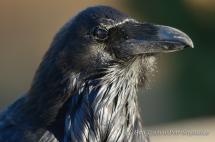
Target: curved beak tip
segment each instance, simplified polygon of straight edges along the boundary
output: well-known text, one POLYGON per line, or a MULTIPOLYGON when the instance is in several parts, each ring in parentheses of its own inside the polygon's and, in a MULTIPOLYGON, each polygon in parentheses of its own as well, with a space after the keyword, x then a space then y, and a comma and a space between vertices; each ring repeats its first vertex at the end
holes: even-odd
POLYGON ((185 47, 183 48, 191 47, 189 48, 194 48, 194 46, 193 42, 189 36, 183 32, 175 28, 167 26, 158 25, 156 26, 160 29, 159 30, 158 34, 160 39, 169 42, 167 41, 172 42, 174 42, 183 46, 185 47))
POLYGON ((190 37, 188 41, 187 44, 188 42, 187 47, 194 48, 194 44, 192 40, 191 41, 190 37))
POLYGON ((180 42, 185 45, 185 48, 188 48, 186 47, 190 48, 194 48, 194 44, 190 37, 184 33, 183 32, 183 36, 176 36, 175 39, 176 39, 180 42))

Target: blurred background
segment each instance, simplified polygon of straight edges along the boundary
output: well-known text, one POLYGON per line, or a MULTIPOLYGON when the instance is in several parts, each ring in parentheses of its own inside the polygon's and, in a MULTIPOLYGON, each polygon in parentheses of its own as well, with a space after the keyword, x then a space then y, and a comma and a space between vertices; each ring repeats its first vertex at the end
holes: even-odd
POLYGON ((185 32, 192 38, 195 45, 195 49, 188 49, 182 52, 161 55, 160 59, 159 70, 156 81, 151 86, 152 89, 142 89, 139 95, 141 110, 144 121, 145 128, 152 129, 176 129, 205 130, 209 132, 207 136, 151 136, 152 142, 180 142, 184 141, 207 142, 214 141, 215 137, 215 90, 213 85, 215 85, 215 24, 215 0, 163 0, 161 1, 155 0, 81 0, 77 1, 73 0, 60 1, 56 0, 37 1, 31 0, 0 0, 0 110, 5 107, 27 91, 30 85, 34 74, 42 57, 48 48, 54 35, 65 22, 81 10, 89 6, 103 4, 112 6, 140 20, 175 27, 185 32))

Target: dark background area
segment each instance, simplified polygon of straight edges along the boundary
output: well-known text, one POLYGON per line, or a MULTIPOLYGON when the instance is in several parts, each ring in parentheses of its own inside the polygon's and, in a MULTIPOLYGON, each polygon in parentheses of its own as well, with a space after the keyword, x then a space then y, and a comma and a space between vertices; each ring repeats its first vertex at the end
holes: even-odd
MULTIPOLYGON (((187 49, 182 52, 160 55, 159 72, 156 80, 151 86, 152 89, 142 89, 139 95, 139 100, 145 125, 151 127, 158 127, 161 125, 166 125, 183 121, 192 121, 204 119, 208 123, 207 119, 215 117, 215 91, 214 87, 215 79, 215 49, 214 45, 215 39, 215 0, 134 0, 83 0, 77 1, 73 0, 67 1, 50 0, 44 1, 22 0, 10 1, 12 0, 1 0, 0 3, 0 92, 0 110, 5 107, 27 91, 29 87, 35 71, 50 43, 54 35, 65 22, 81 10, 89 6, 103 4, 115 7, 125 12, 141 21, 145 21, 175 27, 187 33, 193 40, 195 47, 194 49, 187 49)), ((201 121, 197 121, 195 125, 189 126, 192 128, 199 127, 204 128, 201 124, 206 124, 201 121)), ((212 126, 210 123, 208 126, 212 126)))

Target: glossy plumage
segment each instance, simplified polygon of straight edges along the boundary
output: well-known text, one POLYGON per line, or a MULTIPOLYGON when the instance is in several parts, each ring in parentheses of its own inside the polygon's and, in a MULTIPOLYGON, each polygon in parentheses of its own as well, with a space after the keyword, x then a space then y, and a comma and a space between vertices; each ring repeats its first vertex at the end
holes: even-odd
POLYGON ((46 54, 36 73, 32 84, 28 92, 0 114, 0 142, 102 142, 147 142, 149 137, 137 132, 143 132, 140 115, 138 110, 137 93, 139 85, 145 85, 156 67, 156 55, 160 52, 178 51, 188 46, 193 46, 192 42, 188 36, 181 31, 168 27, 139 22, 113 8, 106 6, 91 7, 81 12, 75 17, 65 24, 55 37, 50 48, 46 54))

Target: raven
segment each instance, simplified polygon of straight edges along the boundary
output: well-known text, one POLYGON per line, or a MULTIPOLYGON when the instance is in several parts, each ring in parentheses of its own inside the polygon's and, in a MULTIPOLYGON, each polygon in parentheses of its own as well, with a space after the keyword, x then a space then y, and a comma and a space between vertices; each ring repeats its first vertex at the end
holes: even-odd
POLYGON ((63 26, 61 30, 57 33, 52 43, 50 48, 44 57, 36 73, 29 91, 6 109, 0 115, 0 142, 85 142, 119 142, 123 141, 132 142, 147 142, 149 137, 141 133, 134 133, 143 131, 140 115, 138 109, 137 96, 138 86, 146 84, 148 79, 155 69, 157 54, 183 50, 186 47, 193 47, 192 40, 184 33, 174 28, 144 22, 144 24, 115 9, 108 6, 97 6, 88 8, 81 12, 63 26))

